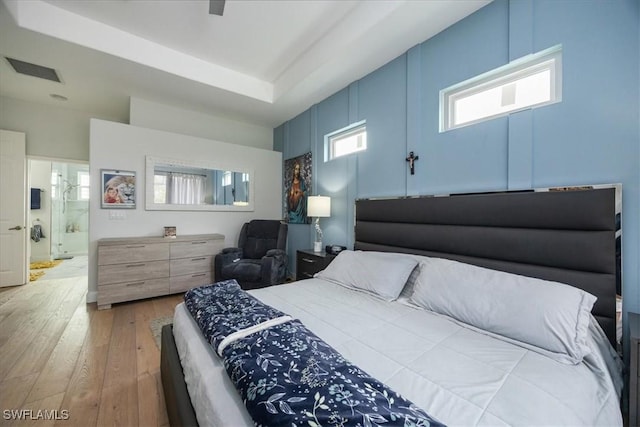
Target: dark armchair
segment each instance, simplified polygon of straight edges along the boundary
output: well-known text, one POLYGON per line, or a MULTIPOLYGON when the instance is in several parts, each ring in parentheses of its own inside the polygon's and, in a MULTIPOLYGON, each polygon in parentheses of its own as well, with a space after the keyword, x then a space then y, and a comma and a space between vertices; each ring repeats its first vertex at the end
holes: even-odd
POLYGON ((215 257, 215 282, 230 279, 236 279, 243 289, 253 289, 283 283, 286 277, 287 257, 286 253, 287 225, 277 220, 252 220, 242 226, 238 241, 238 247, 226 248, 215 257))

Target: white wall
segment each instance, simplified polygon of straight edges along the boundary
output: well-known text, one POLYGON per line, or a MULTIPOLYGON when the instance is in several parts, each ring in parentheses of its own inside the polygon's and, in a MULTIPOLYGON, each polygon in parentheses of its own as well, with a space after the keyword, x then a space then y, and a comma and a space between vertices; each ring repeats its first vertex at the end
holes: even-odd
MULTIPOLYGON (((88 112, 72 110, 62 107, 40 104, 4 97, 0 97, 0 128, 26 133, 26 153, 28 157, 41 157, 85 161, 89 161, 89 122, 91 118, 96 116, 88 112)), ((100 117, 109 120, 115 120, 109 117, 100 117)))
POLYGON ((162 236, 164 226, 176 226, 179 235, 210 233, 219 233, 225 235, 225 246, 235 246, 241 226, 246 221, 257 218, 266 219, 280 219, 282 215, 281 201, 282 177, 282 155, 278 152, 233 144, 173 133, 93 119, 90 128, 90 171, 92 183, 91 194, 101 194, 100 169, 116 169, 136 172, 136 209, 117 210, 124 215, 124 219, 109 219, 109 213, 115 210, 100 209, 100 197, 92 197, 90 204, 89 265, 88 303, 96 300, 97 265, 97 240, 109 237, 162 236), (238 170, 254 170, 255 211, 249 212, 145 211, 145 159, 147 155, 174 159, 203 161, 210 159, 238 170))
POLYGON ((59 106, 40 104, 0 96, 0 128, 26 133, 27 146, 26 151, 27 156, 89 161, 89 122, 91 118, 96 118, 150 128, 270 150, 273 148, 273 130, 270 128, 170 106, 132 97, 130 101, 130 119, 118 117, 107 117, 65 108, 62 102, 59 106))
POLYGON ((189 110, 182 109, 137 98, 130 97, 130 121, 131 125, 168 131, 188 135, 270 150, 273 150, 273 128, 265 127, 189 110))

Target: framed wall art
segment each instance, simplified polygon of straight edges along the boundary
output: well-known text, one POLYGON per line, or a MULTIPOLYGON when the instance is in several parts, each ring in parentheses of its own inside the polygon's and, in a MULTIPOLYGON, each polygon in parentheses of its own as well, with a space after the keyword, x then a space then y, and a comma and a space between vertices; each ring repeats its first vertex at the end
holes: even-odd
POLYGON ((177 230, 175 226, 165 226, 164 229, 164 238, 176 238, 177 236, 177 230))
POLYGON ((284 187, 285 191, 284 198, 285 217, 287 222, 293 224, 309 224, 311 219, 307 217, 307 197, 311 195, 312 171, 312 161, 311 152, 299 156, 291 159, 284 160, 284 187))
POLYGON ((136 205, 136 173, 132 171, 111 170, 103 169, 101 172, 102 195, 101 208, 105 208, 109 209, 116 208, 124 208, 135 209, 136 205))

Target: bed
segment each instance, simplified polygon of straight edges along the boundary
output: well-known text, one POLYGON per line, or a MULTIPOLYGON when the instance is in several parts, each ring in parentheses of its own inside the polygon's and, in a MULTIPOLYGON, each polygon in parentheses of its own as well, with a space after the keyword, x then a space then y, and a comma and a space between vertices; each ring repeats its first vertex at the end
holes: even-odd
MULTIPOLYGON (((342 254, 323 272, 312 279, 250 291, 261 301, 297 319, 353 363, 404 396, 446 425, 623 425, 620 411, 621 365, 614 348, 616 341, 616 289, 617 279, 616 236, 619 187, 589 188, 531 191, 356 201, 355 249, 342 254), (552 308, 545 316, 574 319, 573 308, 582 320, 572 329, 551 331, 560 335, 579 330, 582 338, 576 343, 570 338, 555 340, 526 325, 530 318, 539 314, 536 306, 552 308), (545 286, 551 281, 565 284, 523 297, 508 288, 512 272, 528 285, 545 286), (444 279, 440 288, 425 288, 439 273, 444 279), (393 282, 395 296, 389 299, 387 285, 393 282), (390 265, 385 255, 403 259, 390 265), (394 269, 401 263, 408 264, 400 272, 394 269), (585 306, 594 314, 584 316, 585 306)), ((243 426, 254 425, 223 365, 204 338, 184 303, 176 308, 174 323, 162 329, 161 375, 171 425, 243 426)))

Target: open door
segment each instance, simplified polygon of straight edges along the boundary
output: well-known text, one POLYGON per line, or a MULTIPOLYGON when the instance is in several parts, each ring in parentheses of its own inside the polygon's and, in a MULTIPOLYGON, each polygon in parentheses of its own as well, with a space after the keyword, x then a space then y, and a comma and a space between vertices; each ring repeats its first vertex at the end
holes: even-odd
POLYGON ((25 133, 0 130, 0 287, 22 285, 27 283, 27 263, 26 248, 27 240, 26 217, 26 142, 25 133))

